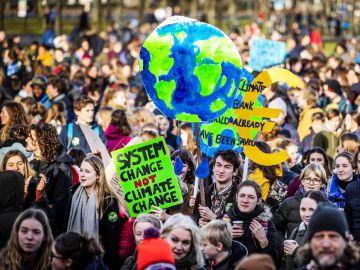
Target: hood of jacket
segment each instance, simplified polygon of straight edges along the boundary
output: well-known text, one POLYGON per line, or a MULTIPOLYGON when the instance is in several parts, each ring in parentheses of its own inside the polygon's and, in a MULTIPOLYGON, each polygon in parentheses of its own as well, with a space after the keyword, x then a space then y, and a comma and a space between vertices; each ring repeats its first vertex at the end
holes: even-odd
POLYGON ((241 220, 249 222, 251 222, 251 220, 256 218, 257 220, 262 221, 270 221, 272 218, 271 208, 269 206, 262 204, 256 206, 254 210, 248 213, 241 213, 236 203, 229 210, 227 213, 231 220, 241 220))
POLYGON ((0 213, 6 213, 22 211, 23 210, 24 196, 24 177, 20 173, 13 171, 5 171, 0 173, 0 213))

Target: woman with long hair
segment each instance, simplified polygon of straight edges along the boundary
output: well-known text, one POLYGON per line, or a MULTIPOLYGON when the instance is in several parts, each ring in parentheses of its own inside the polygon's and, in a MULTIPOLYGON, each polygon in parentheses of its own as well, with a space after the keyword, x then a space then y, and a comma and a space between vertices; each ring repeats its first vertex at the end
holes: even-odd
POLYGON ((301 218, 299 212, 300 201, 303 197, 304 193, 310 190, 314 190, 319 191, 326 197, 326 191, 325 189, 327 181, 327 177, 326 172, 323 166, 317 163, 311 163, 306 166, 301 172, 300 177, 301 184, 299 188, 296 192, 294 196, 286 199, 280 204, 279 208, 276 212, 274 218, 274 222, 278 231, 279 231, 281 236, 290 235, 293 230, 301 223, 301 218))
POLYGON ((346 132, 348 133, 343 133, 340 137, 338 144, 338 149, 339 153, 342 152, 349 152, 353 154, 355 154, 357 151, 359 147, 360 143, 359 135, 358 135, 354 133, 346 132))
POLYGON ((9 129, 14 125, 18 124, 22 124, 28 126, 29 122, 25 113, 24 109, 20 103, 19 103, 11 101, 4 103, 0 114, 1 124, 3 126, 0 132, 0 142, 4 142, 5 140, 9 139, 9 129))
POLYGON ((50 261, 49 261, 52 243, 53 243, 53 239, 48 219, 43 211, 36 209, 28 209, 18 216, 14 224, 10 238, 5 248, 1 251, 0 258, 0 270, 19 270, 23 269, 36 270, 48 270, 50 266, 50 261))
POLYGON ((49 110, 47 112, 44 119, 44 122, 53 125, 56 129, 58 134, 60 134, 62 127, 66 125, 66 118, 65 120, 66 109, 63 102, 53 102, 49 110))
POLYGON ((87 233, 99 236, 104 247, 105 251, 104 262, 111 269, 115 269, 120 265, 119 256, 121 221, 119 215, 119 204, 114 193, 109 186, 105 176, 105 169, 102 160, 94 154, 90 154, 86 156, 81 165, 79 183, 71 188, 72 197, 70 210, 68 216, 67 231, 79 232, 80 234, 87 233))
POLYGON ((161 231, 162 238, 164 238, 169 244, 172 250, 174 257, 177 270, 196 270, 200 269, 204 264, 204 260, 200 245, 201 243, 201 234, 199 229, 193 220, 189 217, 179 213, 172 216, 165 222, 161 231))
POLYGON ((255 181, 245 181, 239 184, 236 196, 236 201, 230 208, 223 217, 223 220, 232 222, 232 233, 233 239, 242 243, 248 250, 248 254, 257 253, 267 253, 273 258, 274 262, 278 265, 281 259, 280 244, 275 227, 272 221, 272 214, 269 207, 264 205, 262 202, 262 194, 260 186, 255 181))
POLYGON ((125 147, 127 143, 131 140, 131 137, 129 136, 131 132, 131 128, 128 122, 126 114, 124 110, 116 110, 112 112, 111 117, 111 122, 107 129, 105 131, 105 136, 107 140, 107 147, 109 152, 125 147))

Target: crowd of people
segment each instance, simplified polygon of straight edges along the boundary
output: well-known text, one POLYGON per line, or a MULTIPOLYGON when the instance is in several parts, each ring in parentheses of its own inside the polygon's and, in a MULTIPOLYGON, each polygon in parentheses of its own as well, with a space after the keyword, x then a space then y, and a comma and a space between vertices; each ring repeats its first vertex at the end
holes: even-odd
MULTIPOLYGON (((250 162, 247 178, 243 181, 244 156, 231 150, 219 150, 210 161, 210 175, 204 181, 204 202, 195 186, 195 175, 198 153, 191 124, 166 118, 147 97, 139 70, 139 55, 142 43, 157 24, 144 23, 134 30, 128 25, 117 32, 112 28, 98 34, 81 31, 71 40, 65 35, 56 37, 51 43, 35 41, 25 47, 18 35, 10 36, 0 30, 0 102, 1 106, 0 153, 0 270, 81 269, 168 269, 189 270, 212 269, 297 269, 320 270, 360 269, 360 64, 355 60, 360 44, 355 38, 338 40, 332 55, 325 55, 318 29, 309 30, 294 23, 288 36, 274 35, 273 39, 286 41, 288 54, 283 66, 303 79, 305 87, 301 89, 277 82, 263 91, 264 106, 283 110, 271 132, 259 134, 254 144, 265 153, 286 150, 290 158, 281 164, 266 166, 250 162), (160 136, 164 137, 174 164, 180 159, 183 166, 177 177, 184 203, 165 209, 155 207, 148 213, 133 218, 129 216, 116 173, 109 168, 110 153, 127 145, 150 140, 160 136)), ((254 23, 242 29, 236 29, 228 34, 240 53, 244 67, 248 64, 252 39, 264 36, 259 26, 254 23)))

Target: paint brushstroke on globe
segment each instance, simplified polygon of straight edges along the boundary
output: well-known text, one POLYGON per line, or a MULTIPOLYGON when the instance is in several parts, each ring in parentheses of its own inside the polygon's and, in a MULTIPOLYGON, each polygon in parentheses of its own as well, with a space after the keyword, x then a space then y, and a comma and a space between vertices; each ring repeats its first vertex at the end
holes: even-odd
POLYGON ((150 97, 161 112, 167 116, 183 121, 192 122, 208 121, 221 116, 234 101, 240 81, 242 65, 239 53, 230 39, 221 31, 214 26, 181 16, 175 16, 168 19, 154 30, 146 39, 140 52, 140 69, 145 88, 150 97))

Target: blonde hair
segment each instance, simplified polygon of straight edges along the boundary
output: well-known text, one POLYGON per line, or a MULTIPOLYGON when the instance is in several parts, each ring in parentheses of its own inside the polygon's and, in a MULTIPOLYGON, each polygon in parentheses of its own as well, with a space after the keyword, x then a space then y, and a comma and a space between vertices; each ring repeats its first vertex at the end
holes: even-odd
POLYGON ((102 218, 103 212, 103 207, 104 201, 108 196, 117 200, 117 198, 112 190, 109 185, 105 175, 105 169, 104 165, 102 161, 97 155, 93 154, 88 154, 84 159, 82 162, 86 162, 90 164, 90 165, 95 171, 97 177, 95 185, 95 190, 97 193, 97 199, 99 215, 100 219, 102 218))
POLYGON ((346 152, 349 152, 353 154, 356 153, 360 144, 359 136, 354 133, 346 132, 348 133, 345 133, 340 136, 339 145, 341 145, 343 149, 342 150, 346 152))
POLYGON ((213 220, 201 228, 201 235, 203 240, 206 240, 210 243, 215 246, 219 243, 223 243, 223 250, 227 251, 231 250, 232 242, 232 228, 229 222, 228 222, 221 220, 213 220))
POLYGON ((316 176, 320 178, 323 184, 325 184, 327 181, 326 172, 323 166, 317 163, 310 163, 312 164, 308 164, 302 171, 300 175, 300 180, 304 179, 306 176, 307 178, 310 173, 314 173, 315 175, 316 176))
POLYGON ((196 263, 197 269, 203 266, 204 262, 203 255, 200 247, 201 239, 200 234, 200 230, 193 220, 188 216, 186 216, 180 213, 179 213, 172 216, 167 220, 163 226, 161 233, 162 236, 165 237, 173 230, 179 228, 181 228, 190 232, 191 236, 191 250, 195 252, 196 256, 196 263))
POLYGON ((134 115, 138 123, 139 127, 140 127, 146 123, 157 123, 156 117, 155 116, 151 111, 144 107, 139 107, 141 108, 135 108, 133 112, 134 115))
POLYGON ((103 121, 103 123, 99 123, 103 129, 104 130, 110 125, 111 121, 111 117, 113 110, 113 108, 108 106, 104 106, 106 107, 101 107, 96 114, 96 116, 101 117, 103 121))

